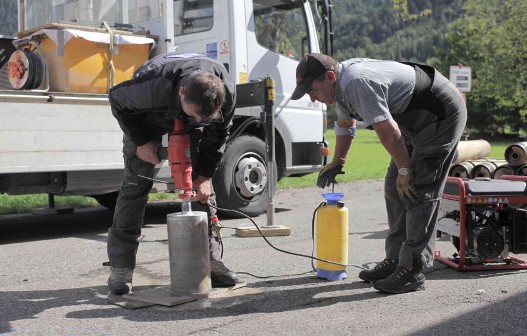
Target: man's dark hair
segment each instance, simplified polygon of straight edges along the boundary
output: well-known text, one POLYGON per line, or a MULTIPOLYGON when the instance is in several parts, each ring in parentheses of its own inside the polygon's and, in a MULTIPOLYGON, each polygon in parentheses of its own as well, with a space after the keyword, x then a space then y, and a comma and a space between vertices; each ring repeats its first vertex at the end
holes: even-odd
MULTIPOLYGON (((326 72, 325 72, 320 75, 314 78, 313 81, 318 81, 320 82, 325 80, 326 78, 326 72)), ((333 65, 326 70, 331 70, 335 72, 337 74, 339 73, 339 69, 336 65, 337 63, 334 65, 333 65)))
POLYGON ((204 120, 215 120, 221 118, 220 109, 224 103, 226 94, 224 82, 218 77, 212 74, 200 71, 195 71, 189 75, 188 80, 185 85, 185 93, 184 98, 186 102, 202 106, 201 115, 204 120))

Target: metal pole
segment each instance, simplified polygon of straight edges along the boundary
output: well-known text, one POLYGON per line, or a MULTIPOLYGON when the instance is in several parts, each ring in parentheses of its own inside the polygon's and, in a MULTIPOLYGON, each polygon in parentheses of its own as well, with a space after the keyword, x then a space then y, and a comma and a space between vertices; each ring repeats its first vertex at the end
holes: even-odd
POLYGON ((274 113, 273 106, 274 108, 275 94, 275 81, 270 76, 266 76, 265 81, 265 89, 266 89, 264 110, 266 115, 265 131, 266 135, 266 156, 268 176, 267 182, 268 186, 268 195, 267 218, 267 226, 273 226, 274 220, 275 205, 274 204, 274 198, 276 191, 276 183, 277 179, 275 167, 276 166, 275 149, 275 136, 274 113))
POLYGON ((276 191, 277 174, 275 150, 275 118, 274 114, 275 92, 275 82, 270 76, 266 76, 263 82, 262 80, 253 83, 238 85, 239 90, 248 93, 244 96, 250 99, 241 100, 237 101, 237 107, 256 106, 263 106, 260 115, 260 125, 263 125, 265 133, 265 146, 266 148, 265 159, 267 166, 267 184, 268 202, 266 214, 267 216, 267 224, 255 229, 254 227, 236 228, 236 235, 244 237, 255 237, 261 234, 265 236, 283 236, 290 235, 291 231, 288 227, 274 224, 275 207, 274 198, 276 191))

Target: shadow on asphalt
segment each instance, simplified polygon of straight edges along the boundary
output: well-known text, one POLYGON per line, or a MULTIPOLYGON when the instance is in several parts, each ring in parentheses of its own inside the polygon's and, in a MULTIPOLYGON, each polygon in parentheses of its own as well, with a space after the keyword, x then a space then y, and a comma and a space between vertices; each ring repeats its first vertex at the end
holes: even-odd
MULTIPOLYGON (((106 286, 100 286, 84 288, 37 291, 19 291, 3 292, 0 300, 3 307, 10 307, 3 310, 0 322, 0 333, 9 332, 11 322, 22 319, 30 319, 45 311, 58 307, 88 305, 95 306, 94 308, 69 312, 66 316, 73 319, 101 319, 118 317, 137 322, 149 322, 189 320, 259 313, 273 313, 317 308, 339 304, 391 297, 376 291, 364 293, 363 289, 371 285, 358 281, 344 283, 336 282, 325 282, 323 286, 311 286, 322 281, 313 276, 273 281, 272 285, 276 289, 265 293, 265 300, 258 295, 252 300, 246 300, 242 303, 228 307, 193 310, 176 311, 169 308, 162 310, 156 310, 154 314, 151 309, 144 309, 130 310, 109 305, 106 286)), ((467 320, 473 321, 479 318, 483 322, 492 316, 506 319, 506 312, 513 310, 524 310, 527 296, 527 291, 523 291, 517 295, 469 313, 455 317, 435 326, 428 326, 424 332, 417 331, 411 335, 433 334, 442 330, 461 330, 466 326, 467 320)), ((477 330, 481 330, 483 335, 488 335, 489 329, 486 323, 477 324, 471 323, 471 335, 477 330)), ((268 281, 249 284, 255 288, 270 286, 268 281)), ((520 330, 509 330, 511 335, 519 334, 520 330)))
MULTIPOLYGON (((377 292, 353 294, 353 290, 362 290, 370 285, 363 282, 342 283, 319 280, 312 276, 278 280, 272 282, 273 290, 266 292, 264 301, 261 294, 253 294, 254 298, 245 298, 243 303, 219 309, 207 309, 176 311, 170 309, 156 310, 154 314, 150 308, 132 310, 117 308, 108 302, 106 286, 100 286, 84 288, 34 291, 16 291, 2 292, 0 301, 3 307, 10 307, 3 311, 0 321, 0 333, 9 332, 11 323, 17 320, 30 319, 45 311, 59 307, 75 306, 84 305, 83 309, 67 313, 65 317, 75 319, 101 319, 117 317, 139 322, 187 320, 239 315, 256 313, 270 313, 299 310, 332 305, 342 302, 350 302, 367 300, 383 296, 377 292), (308 286, 323 282, 324 286, 308 286), (348 295, 341 295, 345 292, 352 292, 348 295), (87 310, 86 306, 96 306, 87 310)), ((257 288, 271 286, 268 281, 250 283, 250 287, 257 288)))
POLYGON ((76 209, 74 213, 61 215, 35 215, 30 213, 13 215, 6 215, 0 216, 0 244, 6 244, 11 243, 53 239, 106 232, 112 221, 113 211, 100 207, 90 208, 76 209))
POLYGON ((426 280, 436 280, 475 279, 479 279, 496 278, 497 281, 500 276, 509 276, 516 273, 527 273, 527 270, 495 270, 473 271, 465 271, 461 272, 447 266, 443 264, 437 260, 434 260, 434 266, 432 270, 426 274, 426 280))
POLYGON ((525 335, 525 331, 527 327, 527 320, 516 318, 519 316, 524 316, 527 302, 527 289, 512 297, 499 301, 473 311, 455 317, 434 325, 430 325, 422 330, 420 330, 406 335, 411 336, 450 335, 506 335, 510 336, 519 335, 525 335))
MULTIPOLYGON (((71 237, 83 236, 91 234, 96 235, 107 232, 107 230, 112 224, 113 210, 109 210, 103 207, 94 207, 92 208, 77 208, 72 214, 54 215, 47 215, 27 213, 23 214, 5 215, 0 216, 0 245, 4 244, 71 237)), ((153 202, 148 204, 145 213, 145 227, 149 225, 165 225, 167 214, 181 211, 181 202, 164 202, 153 202)), ((275 212, 290 211, 290 209, 280 208, 275 212)), ((220 219, 229 219, 220 216, 220 219)))

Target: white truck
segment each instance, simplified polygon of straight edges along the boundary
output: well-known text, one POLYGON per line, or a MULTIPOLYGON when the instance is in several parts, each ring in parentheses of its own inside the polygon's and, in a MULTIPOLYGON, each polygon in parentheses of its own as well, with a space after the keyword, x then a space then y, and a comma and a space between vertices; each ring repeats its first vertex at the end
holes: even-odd
MULTIPOLYGON (((166 52, 188 52, 204 54, 223 63, 238 85, 270 76, 275 80, 276 165, 278 177, 299 176, 317 171, 326 159, 321 149, 329 147, 325 140, 326 117, 324 107, 305 98, 295 101, 290 100, 295 84, 295 69, 302 56, 309 52, 331 51, 331 6, 329 1, 280 0, 19 0, 19 32, 2 39, 2 54, 9 57, 0 57, 0 192, 12 195, 44 193, 51 195, 85 195, 94 197, 99 203, 110 208, 114 207, 123 175, 122 132, 111 113, 106 93, 110 86, 129 78, 135 69, 147 58, 166 52)), ((265 211, 267 203, 264 127, 258 125, 262 106, 236 108, 234 121, 223 164, 213 179, 219 206, 257 215, 265 211)), ((170 182, 170 172, 165 161, 160 167, 155 179, 170 182)), ((153 192, 170 190, 170 185, 155 182, 153 192)), ((244 101, 243 94, 238 94, 238 100, 244 101)))

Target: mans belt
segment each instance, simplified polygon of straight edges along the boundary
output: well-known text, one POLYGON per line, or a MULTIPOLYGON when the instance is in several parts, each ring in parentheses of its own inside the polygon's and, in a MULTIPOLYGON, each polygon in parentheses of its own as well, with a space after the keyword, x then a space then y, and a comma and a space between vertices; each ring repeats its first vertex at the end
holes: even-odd
POLYGON ((401 62, 413 67, 415 71, 415 85, 413 94, 410 102, 406 110, 418 110, 422 109, 427 110, 438 117, 439 121, 445 118, 445 110, 438 98, 432 93, 431 89, 433 85, 435 76, 435 68, 429 65, 407 62, 401 62))

